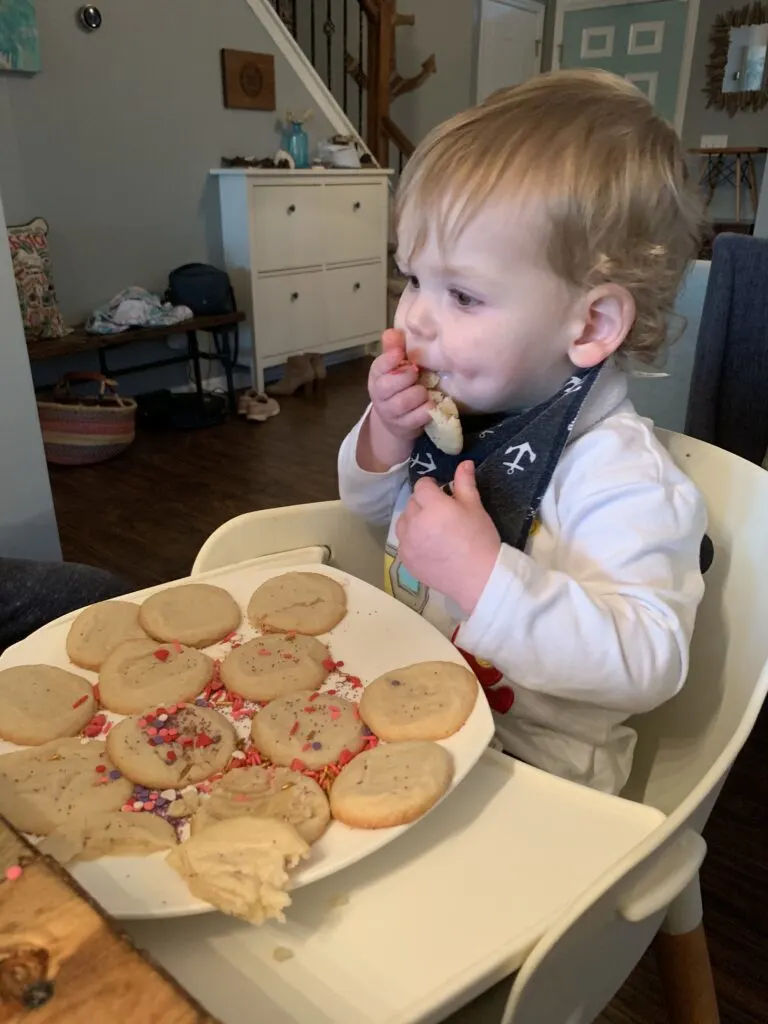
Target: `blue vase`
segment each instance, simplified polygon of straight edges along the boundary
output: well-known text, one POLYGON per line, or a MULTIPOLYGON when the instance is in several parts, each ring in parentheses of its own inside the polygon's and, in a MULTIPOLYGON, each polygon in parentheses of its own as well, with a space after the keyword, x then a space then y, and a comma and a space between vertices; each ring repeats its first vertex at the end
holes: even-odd
POLYGON ((309 151, 309 140, 306 132, 301 124, 292 123, 288 131, 286 141, 286 150, 292 157, 295 163, 296 169, 305 169, 310 167, 309 151))

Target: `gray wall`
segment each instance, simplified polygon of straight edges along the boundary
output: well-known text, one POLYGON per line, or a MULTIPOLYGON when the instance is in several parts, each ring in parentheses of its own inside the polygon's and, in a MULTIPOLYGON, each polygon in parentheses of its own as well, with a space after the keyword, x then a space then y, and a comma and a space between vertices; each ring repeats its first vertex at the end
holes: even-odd
MULTIPOLYGON (((314 104, 281 56, 276 56, 277 112, 227 110, 223 107, 219 50, 224 47, 271 53, 274 44, 244 0, 101 0, 103 28, 90 35, 78 28, 74 15, 78 4, 52 0, 37 0, 42 69, 36 76, 6 75, 0 77, 0 184, 9 224, 44 215, 51 225, 50 245, 56 286, 65 319, 76 323, 122 288, 134 284, 162 291, 170 269, 187 261, 217 261, 220 255, 216 191, 208 172, 224 155, 271 156, 280 143, 276 122, 289 108, 304 109, 314 104)), ((126 380, 126 391, 175 383, 187 377, 172 370, 126 380)), ((309 127, 312 142, 332 133, 327 121, 317 114, 309 127)), ((62 367, 49 365, 41 372, 50 380, 62 367)), ((157 357, 157 345, 146 354, 157 357)))
POLYGON ((408 0, 401 9, 416 16, 416 26, 398 28, 397 43, 398 69, 402 77, 409 77, 419 72, 423 60, 432 52, 436 53, 437 72, 418 89, 399 98, 392 106, 392 117, 414 143, 418 143, 434 126, 470 105, 474 100, 475 0, 408 0))
MULTIPOLYGON (((2 343, 2 355, 0 359, 0 422, 4 441, 0 447, 0 477, 4 483, 0 500, 0 556, 57 559, 61 557, 57 528, 34 398, 34 394, 8 247, 0 245, 0 339, 2 343)), ((0 237, 5 231, 4 211, 0 199, 0 237)))

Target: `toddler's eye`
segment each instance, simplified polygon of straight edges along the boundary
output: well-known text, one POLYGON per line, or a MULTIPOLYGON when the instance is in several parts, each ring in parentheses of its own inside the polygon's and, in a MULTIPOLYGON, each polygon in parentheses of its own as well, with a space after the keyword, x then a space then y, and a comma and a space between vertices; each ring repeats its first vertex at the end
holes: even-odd
POLYGON ((460 308, 473 308, 480 304, 479 301, 461 290, 456 289, 452 289, 450 293, 460 308))

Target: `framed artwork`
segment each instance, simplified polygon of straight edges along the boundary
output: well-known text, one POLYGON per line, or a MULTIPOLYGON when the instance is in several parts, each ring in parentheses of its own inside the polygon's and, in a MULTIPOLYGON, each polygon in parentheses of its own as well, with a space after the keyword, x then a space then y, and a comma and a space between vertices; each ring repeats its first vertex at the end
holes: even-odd
POLYGON ((221 53, 224 100, 226 108, 272 111, 276 109, 274 57, 270 54, 263 54, 227 49, 222 49, 221 53))
POLYGON ((40 71, 40 61, 37 25, 34 0, 0 0, 0 70, 32 73, 40 71))

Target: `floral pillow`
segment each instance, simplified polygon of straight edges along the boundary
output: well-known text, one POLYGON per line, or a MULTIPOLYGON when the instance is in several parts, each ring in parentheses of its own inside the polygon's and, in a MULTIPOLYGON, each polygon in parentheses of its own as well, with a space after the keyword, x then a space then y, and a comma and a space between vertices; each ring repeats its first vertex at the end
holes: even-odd
POLYGON ((8 228, 8 236, 25 333, 28 340, 37 340, 59 338, 68 333, 59 310, 51 272, 48 245, 48 223, 42 218, 36 218, 27 224, 8 228))

